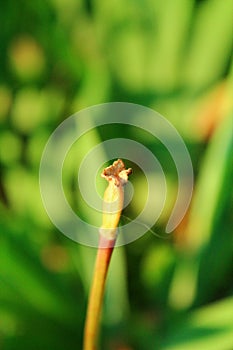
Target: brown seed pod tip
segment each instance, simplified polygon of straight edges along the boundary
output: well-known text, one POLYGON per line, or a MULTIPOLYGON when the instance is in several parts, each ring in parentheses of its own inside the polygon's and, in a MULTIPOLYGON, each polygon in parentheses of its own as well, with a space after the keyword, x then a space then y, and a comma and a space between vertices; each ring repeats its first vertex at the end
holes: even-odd
POLYGON ((132 172, 132 168, 126 169, 124 164, 122 160, 121 159, 117 159, 119 160, 114 161, 112 165, 105 168, 102 173, 101 176, 104 178, 108 181, 110 181, 114 180, 116 186, 123 185, 128 182, 128 177, 132 172))

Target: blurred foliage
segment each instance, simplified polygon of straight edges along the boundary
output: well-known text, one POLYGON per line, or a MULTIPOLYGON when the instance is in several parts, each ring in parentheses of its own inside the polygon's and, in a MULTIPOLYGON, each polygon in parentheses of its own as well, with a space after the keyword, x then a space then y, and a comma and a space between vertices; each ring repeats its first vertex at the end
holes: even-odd
MULTIPOLYGON (((125 247, 116 249, 111 266, 105 300, 100 349, 133 349, 190 350, 194 349, 229 350, 233 349, 232 297, 233 287, 232 184, 233 166, 232 162, 233 98, 232 27, 233 0, 142 0, 134 1, 82 0, 12 1, 2 2, 0 16, 0 199, 0 348, 4 350, 25 349, 42 350, 81 349, 83 328, 88 292, 96 251, 70 241, 54 228, 43 207, 39 190, 38 174, 41 155, 49 135, 64 118, 83 108, 103 102, 122 101, 138 103, 155 109, 172 122, 184 139, 190 152, 195 172, 195 185, 192 203, 186 217, 169 239, 159 239, 150 232, 139 240, 125 247)), ((162 236, 176 195, 176 171, 165 149, 154 139, 135 128, 118 126, 99 128, 88 133, 71 150, 65 163, 63 178, 65 191, 72 207, 90 223, 94 220, 93 215, 79 198, 76 183, 76 172, 83 156, 102 140, 120 136, 138 139, 157 156, 167 174, 168 194, 165 209, 153 230, 162 236)), ((132 163, 135 171, 132 182, 137 190, 134 206, 124 214, 133 219, 140 210, 146 186, 145 177, 132 163)), ((104 183, 98 179, 98 192, 103 193, 104 183)), ((101 158, 96 160, 96 164, 102 165, 101 158)))

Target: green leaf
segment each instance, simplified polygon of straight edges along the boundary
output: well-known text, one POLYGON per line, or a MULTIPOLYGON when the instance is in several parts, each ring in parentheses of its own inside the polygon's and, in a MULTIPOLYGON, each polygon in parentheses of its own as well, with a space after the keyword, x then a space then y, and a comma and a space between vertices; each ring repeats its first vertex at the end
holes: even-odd
POLYGON ((172 329, 168 333, 165 340, 160 349, 163 350, 194 350, 198 349, 213 350, 231 350, 233 342, 233 320, 232 316, 233 304, 233 298, 232 297, 222 301, 209 305, 191 313, 185 317, 177 325, 172 325, 172 329))
POLYGON ((227 66, 229 58, 231 54, 232 46, 232 22, 233 2, 230 0, 221 1, 217 0, 209 0, 201 3, 197 9, 195 22, 192 28, 193 29, 193 33, 190 39, 190 45, 187 56, 184 59, 183 77, 185 85, 196 90, 205 88, 218 79, 224 72, 227 66))

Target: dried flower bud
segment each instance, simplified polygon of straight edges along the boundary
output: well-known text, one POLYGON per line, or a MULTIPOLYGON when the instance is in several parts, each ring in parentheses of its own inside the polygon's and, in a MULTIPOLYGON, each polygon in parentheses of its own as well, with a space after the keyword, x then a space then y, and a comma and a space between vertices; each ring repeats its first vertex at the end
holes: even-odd
POLYGON ((100 229, 100 234, 106 238, 111 240, 116 239, 116 232, 120 217, 124 202, 124 185, 128 182, 128 177, 132 172, 132 168, 126 169, 122 160, 119 159, 110 166, 104 169, 103 173, 100 175, 104 178, 109 182, 109 184, 104 194, 103 203, 103 220, 102 225, 100 229))

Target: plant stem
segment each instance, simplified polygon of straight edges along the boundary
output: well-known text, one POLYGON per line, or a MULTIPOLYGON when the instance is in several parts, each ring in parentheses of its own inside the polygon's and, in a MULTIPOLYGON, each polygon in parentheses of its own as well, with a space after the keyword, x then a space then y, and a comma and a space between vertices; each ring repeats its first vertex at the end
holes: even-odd
POLYGON ((83 350, 92 350, 96 349, 97 344, 96 344, 98 336, 100 317, 103 299, 104 292, 107 273, 112 253, 114 248, 115 240, 109 240, 100 235, 99 247, 97 255, 96 260, 94 271, 93 281, 90 293, 89 302, 87 312, 85 328, 84 333, 84 345, 83 350))
POLYGON ((98 250, 94 272, 93 281, 90 294, 84 333, 84 341, 83 350, 95 350, 97 345, 100 317, 104 292, 107 273, 111 257, 115 244, 117 232, 117 228, 122 210, 124 201, 124 186, 127 182, 128 176, 132 171, 132 169, 125 169, 123 161, 119 159, 109 167, 105 168, 101 176, 105 178, 108 182, 108 186, 104 193, 103 204, 103 216, 102 225, 100 229, 100 237, 98 250))

